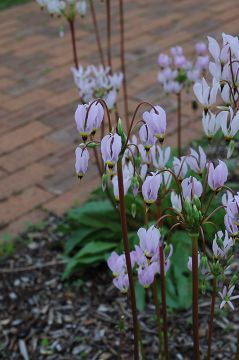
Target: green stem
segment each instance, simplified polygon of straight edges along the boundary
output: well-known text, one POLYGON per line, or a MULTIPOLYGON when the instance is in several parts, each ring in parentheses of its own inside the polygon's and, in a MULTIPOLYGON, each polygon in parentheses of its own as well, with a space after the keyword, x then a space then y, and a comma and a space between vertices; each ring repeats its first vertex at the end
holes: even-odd
POLYGON ((194 355, 193 359, 195 360, 199 360, 200 359, 199 346, 199 332, 198 311, 198 234, 191 234, 192 242, 192 282, 193 294, 192 298, 193 308, 193 336, 194 350, 193 348, 194 355))
POLYGON ((211 301, 210 317, 208 327, 208 346, 207 359, 210 360, 211 356, 211 347, 213 328, 213 324, 215 308, 216 291, 217 287, 217 280, 215 276, 213 279, 213 287, 211 301))
POLYGON ((131 305, 131 308, 133 320, 134 344, 134 359, 139 360, 139 327, 137 314, 136 301, 135 291, 134 284, 133 275, 130 256, 129 242, 128 237, 127 226, 125 206, 124 189, 123 178, 122 163, 122 159, 119 159, 117 166, 118 185, 119 191, 119 201, 121 221, 122 234, 125 254, 127 270, 128 274, 131 305))

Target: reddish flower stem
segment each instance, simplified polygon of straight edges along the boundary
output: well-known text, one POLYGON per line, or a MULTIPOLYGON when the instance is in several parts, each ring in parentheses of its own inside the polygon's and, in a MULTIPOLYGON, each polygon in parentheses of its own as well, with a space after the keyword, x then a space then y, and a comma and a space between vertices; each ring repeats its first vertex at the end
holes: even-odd
POLYGON ((121 64, 121 68, 123 75, 123 88, 124 104, 125 116, 127 132, 129 129, 129 120, 128 103, 127 84, 126 77, 125 58, 124 36, 124 15, 123 0, 119 0, 120 20, 120 52, 121 64))
POLYGON ((95 31, 96 39, 99 53, 102 65, 105 67, 105 64, 103 52, 101 43, 100 34, 99 30, 96 16, 95 11, 93 0, 89 0, 91 12, 93 22, 95 31))
POLYGON ((111 50, 111 13, 110 4, 110 0, 106 0, 106 4, 107 22, 107 57, 108 65, 110 68, 110 73, 112 73, 112 67, 111 50))
POLYGON ((196 234, 191 234, 192 242, 192 282, 193 294, 192 298, 193 306, 193 339, 194 347, 193 351, 194 355, 193 359, 195 360, 199 360, 200 359, 199 346, 199 332, 198 311, 198 235, 196 234))
POLYGON ((182 152, 181 145, 181 93, 178 93, 177 96, 177 143, 178 153, 178 157, 181 157, 182 152))
POLYGON ((71 34, 71 40, 72 44, 73 56, 75 67, 78 71, 79 68, 79 65, 77 51, 76 45, 75 28, 75 23, 74 19, 70 19, 68 20, 71 34))
POLYGON ((168 345, 168 337, 167 318, 167 313, 166 294, 166 285, 165 280, 164 261, 164 254, 163 247, 161 244, 160 248, 159 253, 160 251, 160 279, 161 291, 162 305, 163 325, 164 345, 164 355, 166 360, 170 359, 169 358, 168 345))
POLYGON ((160 305, 158 299, 157 283, 156 279, 155 279, 152 286, 153 302, 154 300, 155 309, 157 320, 158 333, 160 349, 160 358, 162 358, 162 337, 161 320, 161 316, 160 305))
POLYGON ((214 276, 213 281, 213 287, 211 301, 210 317, 208 327, 208 346, 207 359, 209 360, 211 357, 211 347, 213 328, 213 324, 215 308, 216 291, 217 285, 217 280, 214 276))
POLYGON ((133 320, 134 344, 134 359, 139 360, 139 327, 137 314, 136 301, 135 290, 134 285, 132 268, 131 264, 129 244, 127 229, 126 213, 125 208, 124 188, 123 179, 122 165, 122 161, 120 158, 117 165, 118 184, 119 190, 119 201, 121 221, 122 235, 126 261, 127 270, 129 279, 129 288, 130 292, 131 308, 133 320))

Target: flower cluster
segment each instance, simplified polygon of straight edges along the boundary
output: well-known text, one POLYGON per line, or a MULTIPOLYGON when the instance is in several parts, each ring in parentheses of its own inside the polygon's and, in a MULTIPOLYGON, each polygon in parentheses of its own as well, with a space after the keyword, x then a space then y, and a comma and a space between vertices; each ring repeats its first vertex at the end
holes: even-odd
MULTIPOLYGON (((145 227, 138 230, 139 244, 135 246, 135 250, 131 251, 130 256, 132 268, 135 268, 139 282, 143 287, 148 288, 154 281, 156 274, 160 274, 159 257, 159 250, 160 246, 163 246, 163 241, 159 230, 155 226, 151 226, 146 231, 145 227)), ((129 286, 129 282, 126 265, 125 256, 124 254, 118 255, 113 251, 107 262, 109 267, 113 274, 114 278, 113 282, 116 287, 123 293, 127 292, 129 286)), ((164 271, 167 272, 170 265, 170 259, 173 253, 173 249, 172 245, 166 246, 164 248, 164 271)))
MULTIPOLYGON (((237 102, 238 102, 239 78, 239 42, 238 37, 234 37, 223 33, 221 46, 214 38, 208 36, 208 49, 212 58, 209 64, 209 71, 211 75, 211 81, 209 84, 203 77, 201 80, 194 84, 193 90, 198 101, 203 107, 203 119, 202 117, 204 132, 210 141, 220 129, 226 141, 229 142, 237 135, 239 128, 239 114, 237 102)), ((232 149, 228 153, 228 157, 231 155, 232 149)))
POLYGON ((121 87, 123 79, 123 73, 114 73, 112 74, 109 67, 104 68, 103 66, 96 67, 95 65, 90 65, 86 67, 81 66, 77 69, 73 68, 72 70, 74 78, 75 84, 79 90, 79 94, 82 101, 86 103, 93 100, 97 98, 103 99, 106 103, 109 109, 113 109, 115 107, 118 93, 121 87))
POLYGON ((63 15, 64 16, 69 17, 67 16, 76 12, 81 16, 85 16, 87 9, 87 2, 84 0, 36 0, 42 9, 46 9, 52 17, 53 16, 55 15, 59 17, 63 15))
POLYGON ((207 49, 205 43, 197 43, 195 47, 196 53, 196 57, 195 61, 190 61, 185 55, 181 46, 175 46, 170 49, 171 56, 160 52, 158 59, 158 65, 160 66, 160 70, 158 74, 158 80, 163 86, 165 93, 172 93, 179 94, 183 88, 189 88, 189 86, 197 81, 205 72, 208 68, 209 61, 209 57, 207 54, 207 49))
MULTIPOLYGON (((100 100, 87 104, 78 106, 75 116, 78 131, 84 142, 76 150, 76 172, 80 179, 87 171, 89 159, 89 148, 100 146, 102 162, 105 170, 102 178, 106 180, 106 187, 111 182, 116 204, 120 201, 119 190, 119 182, 117 170, 117 162, 122 162, 124 196, 131 190, 134 197, 141 196, 148 210, 152 205, 170 194, 171 207, 176 224, 186 229, 191 233, 202 231, 204 223, 208 217, 213 216, 207 213, 210 203, 205 212, 205 204, 201 203, 210 192, 212 199, 224 189, 228 176, 228 169, 226 163, 220 160, 215 164, 207 160, 206 154, 200 146, 196 149, 191 148, 189 154, 179 158, 175 157, 171 158, 171 147, 163 147, 163 142, 167 128, 166 113, 158 104, 142 114, 142 124, 138 129, 138 134, 132 135, 131 139, 124 134, 120 120, 116 131, 112 130, 101 139, 100 144, 93 140, 96 131, 101 127, 104 117, 104 110, 100 100)), ((147 229, 143 228, 138 229, 139 244, 130 252, 131 266, 137 274, 139 283, 146 288, 152 285, 156 274, 160 274, 160 265, 159 253, 160 247, 164 248, 164 268, 165 274, 169 267, 173 249, 171 244, 165 245, 156 224, 147 229)), ((229 265, 233 244, 232 237, 237 237, 239 222, 239 194, 234 196, 228 191, 223 196, 223 206, 226 210, 225 221, 226 231, 216 233, 212 247, 213 259, 210 266, 206 254, 198 254, 198 263, 200 267, 202 276, 224 276, 225 272, 229 265)), ((125 254, 119 255, 113 252, 108 260, 108 264, 113 273, 115 286, 123 293, 127 292, 129 285, 129 280, 125 254)), ((223 299, 232 299, 230 295, 232 291, 228 283, 226 290, 222 288, 219 293, 224 295, 223 299)), ((192 258, 188 259, 188 268, 192 270, 192 258)))

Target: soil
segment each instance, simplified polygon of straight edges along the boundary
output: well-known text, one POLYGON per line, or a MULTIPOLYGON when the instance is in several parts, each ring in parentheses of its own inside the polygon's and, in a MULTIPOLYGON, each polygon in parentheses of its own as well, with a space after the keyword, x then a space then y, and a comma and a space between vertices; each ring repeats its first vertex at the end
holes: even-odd
MULTIPOLYGON (((62 274, 64 267, 62 256, 62 248, 65 240, 56 230, 58 223, 62 220, 54 216, 50 216, 44 229, 31 230, 24 234, 18 242, 14 253, 6 258, 2 258, 0 262, 0 358, 9 360, 22 359, 43 360, 74 360, 81 359, 94 360, 121 359, 128 360, 133 359, 132 350, 132 326, 129 302, 127 297, 121 296, 112 284, 112 280, 106 267, 102 265, 76 277, 70 282, 62 282, 62 274)), ((239 330, 239 316, 238 311, 225 313, 217 310, 213 336, 212 359, 234 360, 237 347, 237 334, 239 330)), ((170 312, 168 324, 169 330, 169 348, 171 359, 193 359, 192 350, 192 340, 191 309, 181 312, 170 312)), ((159 359, 159 346, 154 307, 149 300, 145 309, 139 316, 143 343, 146 360, 159 359)), ((207 344, 207 324, 210 307, 209 297, 200 300, 200 347, 202 359, 206 358, 207 344)), ((152 296, 149 291, 148 300, 152 296)))

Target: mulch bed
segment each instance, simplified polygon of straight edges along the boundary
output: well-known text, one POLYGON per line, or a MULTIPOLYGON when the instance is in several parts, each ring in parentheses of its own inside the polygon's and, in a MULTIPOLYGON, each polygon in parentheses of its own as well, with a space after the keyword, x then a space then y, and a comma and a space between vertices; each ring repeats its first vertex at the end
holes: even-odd
MULTIPOLYGON (((92 269, 77 278, 70 284, 62 281, 61 277, 64 266, 61 259, 62 247, 64 240, 61 235, 56 232, 56 226, 62 220, 51 215, 44 230, 32 230, 22 236, 24 241, 17 245, 15 253, 8 258, 0 260, 0 358, 9 360, 22 359, 29 359, 38 360, 45 359, 54 360, 83 359, 92 360, 123 359, 128 360, 133 358, 132 351, 132 339, 130 310, 127 298, 119 295, 118 291, 112 286, 112 282, 106 267, 102 266, 96 269, 92 269)), ((237 332, 239 328, 239 314, 230 312, 225 318, 220 312, 215 322, 212 352, 212 359, 230 360, 234 359, 237 342, 237 332)), ((169 344, 171 359, 192 359, 191 316, 191 309, 183 312, 169 313, 169 344)), ((159 359, 159 347, 155 317, 154 306, 149 303, 140 315, 141 328, 146 360, 159 359)), ((209 298, 200 302, 200 320, 201 350, 202 354, 206 354, 207 344, 207 323, 209 312, 209 298)))

